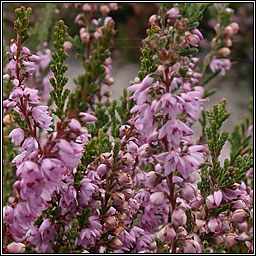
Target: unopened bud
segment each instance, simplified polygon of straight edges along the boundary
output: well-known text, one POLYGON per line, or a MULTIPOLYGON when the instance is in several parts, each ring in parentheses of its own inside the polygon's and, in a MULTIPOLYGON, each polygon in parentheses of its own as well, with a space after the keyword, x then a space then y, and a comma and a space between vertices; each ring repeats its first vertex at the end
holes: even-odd
POLYGON ((80 36, 81 40, 85 42, 89 42, 90 40, 90 34, 88 32, 84 32, 80 34, 80 36))
POLYGON ((100 11, 103 15, 107 15, 110 11, 110 9, 108 5, 101 5, 100 7, 100 11))
POLYGON ((160 230, 159 235, 159 239, 163 242, 169 242, 175 239, 176 235, 176 233, 174 229, 169 227, 168 225, 166 226, 160 230))
POLYGON ((111 10, 117 10, 118 8, 118 4, 116 3, 109 3, 108 5, 111 10))
POLYGON ((225 47, 231 47, 232 45, 232 40, 228 38, 224 39, 223 43, 225 47))
POLYGON ((63 45, 64 49, 64 51, 68 52, 69 51, 73 48, 73 46, 71 42, 69 41, 65 41, 63 45))
POLYGON ((180 209, 176 210, 174 210, 172 214, 172 224, 175 226, 182 226, 186 224, 187 218, 187 217, 184 211, 180 209))
POLYGON ((107 228, 110 229, 116 229, 118 227, 119 223, 118 218, 115 216, 109 216, 105 218, 105 223, 107 228))
POLYGON ((123 245, 122 241, 120 239, 116 238, 115 238, 109 243, 110 247, 111 247, 116 250, 121 248, 123 245))
POLYGON ((234 32, 231 26, 227 26, 226 28, 225 26, 224 32, 223 30, 224 35, 228 36, 232 36, 234 32))
POLYGON ((225 238, 226 245, 229 247, 232 247, 238 243, 237 239, 236 241, 237 235, 234 233, 228 233, 225 238))
POLYGON ((120 226, 116 228, 112 233, 113 235, 118 236, 122 233, 123 229, 124 228, 120 226))
POLYGON ((111 85, 114 83, 114 79, 111 77, 107 78, 106 78, 104 82, 108 85, 110 86, 111 85))
POLYGON ((23 253, 25 250, 25 245, 21 243, 12 242, 12 243, 7 246, 7 251, 10 253, 23 253))
POLYGON ((86 11, 91 11, 91 7, 90 4, 84 4, 82 8, 84 10, 82 11, 88 12, 86 11))
POLYGON ((11 114, 6 114, 8 115, 4 116, 3 121, 4 125, 7 126, 13 123, 13 119, 11 114))
POLYGON ((121 205, 125 202, 125 198, 124 194, 119 192, 114 192, 116 193, 113 193, 112 197, 114 205, 121 205))
POLYGON ((163 205, 165 198, 165 196, 163 192, 157 192, 153 193, 150 197, 150 202, 156 205, 163 205))
POLYGON ((133 197, 134 195, 134 191, 132 189, 126 188, 127 189, 123 189, 122 192, 125 196, 126 200, 127 200, 133 197))
POLYGON ((223 56, 224 57, 228 57, 226 56, 230 55, 231 51, 229 48, 225 47, 224 47, 219 50, 219 54, 223 56))
POLYGON ((4 76, 3 74, 3 79, 4 81, 8 81, 10 79, 10 75, 9 74, 5 74, 4 76))
POLYGON ((232 22, 229 26, 232 28, 234 33, 236 34, 238 32, 239 28, 239 27, 238 23, 234 22, 232 22))
POLYGON ((128 173, 122 172, 120 172, 117 178, 119 183, 120 183, 121 186, 130 186, 132 182, 131 177, 128 173))

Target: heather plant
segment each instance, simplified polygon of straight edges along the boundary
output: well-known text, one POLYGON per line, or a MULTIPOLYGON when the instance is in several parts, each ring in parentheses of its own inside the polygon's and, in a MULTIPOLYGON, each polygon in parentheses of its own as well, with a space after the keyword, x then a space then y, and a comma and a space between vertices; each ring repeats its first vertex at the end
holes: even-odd
MULTIPOLYGON (((10 49, 7 53, 7 62, 4 86, 9 88, 3 103, 4 111, 4 181, 5 197, 3 233, 4 237, 4 251, 10 253, 225 253, 253 253, 253 154, 252 150, 253 120, 249 117, 230 134, 221 128, 229 116, 225 99, 209 110, 204 110, 204 104, 212 93, 203 87, 219 73, 223 75, 230 65, 223 64, 225 55, 231 45, 225 47, 224 42, 231 39, 230 29, 239 28, 232 21, 232 11, 225 5, 212 5, 217 10, 219 23, 212 49, 199 66, 196 56, 199 44, 203 37, 199 27, 201 18, 209 4, 201 3, 178 3, 168 10, 168 4, 160 4, 158 12, 149 18, 150 27, 142 44, 141 68, 120 99, 120 103, 110 99, 110 85, 114 82, 111 76, 111 55, 110 48, 115 34, 114 21, 106 15, 118 8, 117 3, 101 4, 74 4, 79 11, 75 21, 81 26, 80 35, 73 38, 68 35, 68 28, 61 19, 54 28, 54 51, 49 58, 46 66, 50 66, 48 81, 52 86, 47 89, 51 97, 47 102, 31 82, 35 72, 42 75, 36 66, 44 57, 39 54, 33 54, 25 45, 29 37, 28 25, 31 8, 22 7, 15 10, 17 19, 13 25, 18 38, 10 40, 10 49), (72 93, 65 87, 69 80, 64 75, 68 67, 64 62, 71 47, 75 50, 77 57, 81 58, 84 71, 76 80, 76 88, 72 93), (222 163, 219 158, 226 142, 231 144, 230 157, 222 163), (198 140, 195 136, 194 125, 197 121, 201 123, 202 133, 198 140)), ((68 9, 70 4, 64 4, 68 9)))

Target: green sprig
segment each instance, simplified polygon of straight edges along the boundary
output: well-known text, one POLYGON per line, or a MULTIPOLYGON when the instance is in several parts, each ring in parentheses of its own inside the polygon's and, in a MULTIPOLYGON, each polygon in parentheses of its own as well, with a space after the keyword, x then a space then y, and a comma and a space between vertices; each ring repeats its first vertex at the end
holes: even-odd
POLYGON ((53 87, 53 90, 49 92, 53 100, 57 107, 53 112, 57 116, 58 116, 60 120, 64 120, 67 113, 67 107, 65 107, 65 103, 70 93, 69 89, 64 89, 64 87, 68 81, 68 78, 64 77, 64 73, 67 71, 68 67, 64 63, 68 55, 64 50, 64 42, 68 39, 67 27, 61 19, 55 28, 54 36, 55 40, 53 44, 56 50, 55 53, 52 54, 53 62, 50 66, 50 68, 54 74, 54 77, 50 78, 50 82, 53 87))

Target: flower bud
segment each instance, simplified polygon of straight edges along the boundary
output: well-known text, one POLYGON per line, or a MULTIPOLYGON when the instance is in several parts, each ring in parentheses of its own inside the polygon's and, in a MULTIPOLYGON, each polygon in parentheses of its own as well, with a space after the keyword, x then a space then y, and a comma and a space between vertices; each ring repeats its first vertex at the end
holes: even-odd
POLYGON ((248 229, 248 224, 245 220, 244 222, 238 224, 238 228, 240 232, 246 232, 248 229))
POLYGON ((97 167, 96 171, 100 176, 104 176, 108 171, 109 169, 105 164, 101 164, 97 167))
POLYGON ((10 47, 11 53, 14 55, 18 54, 17 53, 17 47, 16 43, 13 43, 10 47))
POLYGON ((134 191, 132 189, 126 188, 127 189, 123 189, 122 192, 125 196, 126 200, 128 200, 133 197, 134 197, 134 191))
POLYGON ((121 234, 124 228, 121 226, 117 227, 112 233, 113 235, 118 236, 121 234))
POLYGON ((231 51, 229 48, 225 47, 224 47, 219 50, 219 54, 223 56, 224 57, 228 57, 226 56, 230 55, 231 51))
POLYGON ((186 224, 187 218, 187 217, 184 211, 180 209, 176 210, 174 210, 172 214, 172 224, 175 226, 182 226, 186 224))
POLYGON ((219 244, 223 243, 224 240, 222 236, 220 235, 214 235, 212 240, 215 245, 221 245, 219 244))
POLYGON ((108 5, 101 5, 100 7, 100 11, 103 15, 107 15, 110 11, 110 9, 108 5))
POLYGON ((228 36, 232 36, 234 32, 233 31, 233 30, 231 26, 226 26, 228 27, 225 27, 223 32, 224 34, 224 35, 228 36))
POLYGON ((182 197, 186 200, 191 200, 195 198, 197 193, 196 194, 196 189, 192 184, 186 183, 182 189, 181 190, 182 197))
POLYGON ((117 238, 113 238, 115 239, 111 240, 110 244, 109 242, 110 247, 116 250, 121 248, 123 246, 123 242, 119 239, 117 238))
POLYGON ((235 34, 238 32, 239 28, 239 27, 238 23, 234 22, 233 22, 228 26, 230 26, 235 34))
POLYGON ((237 235, 234 233, 228 233, 225 238, 226 245, 229 247, 232 247, 238 243, 237 239, 236 241, 237 235))
POLYGON ((118 4, 116 3, 109 3, 108 5, 111 10, 117 10, 118 8, 118 4))
POLYGON ((114 205, 122 205, 125 201, 125 197, 123 193, 119 192, 114 192, 116 193, 113 193, 112 197, 114 205))
POLYGON ((26 55, 30 55, 31 54, 29 49, 26 47, 22 47, 21 53, 26 55))
POLYGON ((8 81, 10 79, 10 75, 9 74, 5 74, 4 76, 3 74, 3 79, 4 81, 8 81))
POLYGON ((148 187, 151 188, 155 186, 161 182, 161 180, 162 180, 160 175, 153 171, 152 171, 148 173, 147 172, 145 180, 148 187))
POLYGON ((168 225, 164 227, 160 230, 160 231, 158 235, 160 240, 163 242, 169 242, 175 239, 176 235, 176 233, 174 229, 169 227, 168 225))
POLYGON ((70 51, 73 47, 72 43, 69 41, 65 41, 63 45, 64 49, 65 53, 66 52, 70 51))
POLYGON ((80 33, 80 35, 81 41, 85 42, 89 42, 90 40, 90 34, 87 32, 82 32, 84 33, 80 33))
POLYGON ((31 55, 28 59, 33 62, 40 62, 41 60, 41 58, 39 56, 35 55, 31 55))
POLYGON ((151 25, 157 22, 158 18, 157 20, 157 15, 153 15, 149 18, 149 22, 151 25))
POLYGON ((7 246, 7 251, 10 253, 23 253, 25 250, 25 245, 21 243, 12 242, 12 243, 7 246))
POLYGON ((121 213, 117 216, 120 222, 121 223, 127 220, 127 214, 125 213, 121 213))
POLYGON ((196 223, 196 225, 199 230, 205 225, 206 221, 199 219, 197 219, 195 223, 196 223))
POLYGON ((130 186, 132 183, 131 177, 128 173, 122 172, 120 172, 117 178, 117 179, 121 186, 130 186))
POLYGON ((200 40, 198 36, 193 34, 188 37, 188 41, 191 46, 197 46, 200 40))
POLYGON ((203 36, 201 32, 197 29, 193 29, 192 32, 193 34, 198 36, 201 41, 203 38, 203 36))
POLYGON ((166 13, 168 18, 171 19, 176 19, 180 17, 181 15, 179 13, 179 9, 175 7, 176 8, 171 8, 171 9, 166 12, 168 13, 166 13))
POLYGON ((232 45, 232 40, 228 38, 227 38, 223 40, 223 43, 225 47, 231 47, 232 45))
POLYGON ((222 192, 219 190, 215 192, 214 193, 214 199, 216 206, 219 206, 221 204, 223 195, 222 196, 222 192))
POLYGON ((107 228, 110 229, 116 229, 118 227, 119 223, 118 218, 115 216, 109 216, 105 218, 105 223, 107 228))
POLYGON ((110 85, 114 84, 114 79, 111 77, 109 77, 105 79, 104 82, 105 83, 110 86, 110 85))
POLYGON ((237 209, 232 215, 232 221, 240 223, 244 222, 245 218, 247 214, 246 214, 245 210, 241 209, 237 209))
POLYGON ((237 240, 242 241, 247 241, 249 237, 246 233, 247 232, 242 232, 244 233, 239 234, 237 238, 237 240))
POLYGON ((207 226, 210 231, 211 232, 215 233, 216 231, 221 229, 222 225, 222 223, 220 219, 218 218, 213 218, 211 219, 210 219, 207 225, 207 226))
POLYGON ((6 126, 7 126, 13 123, 14 120, 13 119, 11 114, 6 114, 8 115, 4 116, 3 120, 3 124, 6 126))
POLYGON ((79 116, 83 122, 94 122, 98 120, 96 117, 90 114, 84 112, 80 112, 79 115, 79 116))
POLYGON ((82 8, 84 10, 82 11, 88 12, 92 10, 90 9, 92 9, 90 4, 84 4, 82 8))
POLYGON ((127 153, 123 155, 123 159, 125 163, 127 166, 131 166, 134 165, 135 161, 133 155, 129 154, 131 153, 127 153))
POLYGON ((165 198, 165 196, 163 192, 157 192, 153 193, 150 197, 150 202, 156 205, 163 205, 165 198))
POLYGON ((209 195, 206 199, 206 205, 208 209, 215 208, 215 204, 214 197, 213 195, 209 195))

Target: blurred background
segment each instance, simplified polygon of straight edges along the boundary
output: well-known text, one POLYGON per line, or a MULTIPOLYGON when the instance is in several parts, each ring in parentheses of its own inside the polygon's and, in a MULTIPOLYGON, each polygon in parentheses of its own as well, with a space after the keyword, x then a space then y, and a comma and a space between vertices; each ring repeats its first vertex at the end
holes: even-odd
MULTIPOLYGON (((232 37, 232 52, 229 57, 233 65, 231 69, 222 77, 220 76, 214 79, 207 85, 207 89, 217 88, 217 92, 210 98, 210 102, 206 104, 207 108, 217 103, 223 98, 227 98, 227 108, 231 115, 224 128, 229 131, 233 130, 234 126, 242 121, 248 112, 249 99, 253 96, 253 90, 254 86, 253 81, 254 77, 253 42, 253 3, 231 3, 230 8, 234 9, 235 13, 232 20, 238 23, 240 28, 238 33, 232 37)), ((112 75, 115 79, 115 83, 112 88, 112 97, 118 100, 122 92, 123 88, 128 87, 130 82, 136 76, 140 66, 140 56, 141 40, 146 37, 146 30, 148 27, 148 20, 151 15, 157 12, 158 8, 158 4, 154 3, 119 3, 119 9, 108 14, 116 21, 117 34, 115 38, 115 43, 111 50, 112 51, 113 63, 112 75)), ((62 19, 69 28, 69 34, 72 36, 79 34, 80 25, 73 23, 78 11, 72 6, 66 9, 62 3, 3 3, 3 36, 4 44, 3 51, 8 50, 9 40, 15 36, 13 29, 13 22, 15 19, 14 9, 22 5, 26 7, 32 7, 31 22, 31 27, 32 34, 30 39, 27 44, 34 53, 42 47, 47 47, 52 48, 51 44, 54 25, 58 19, 62 19), (45 31, 42 31, 41 36, 33 36, 33 30, 36 30, 36 22, 45 23, 45 31), (46 15, 47 19, 41 17, 46 15), (44 41, 43 45, 40 43, 44 41)), ((209 7, 206 11, 199 28, 205 38, 200 45, 199 56, 205 56, 210 46, 211 39, 216 35, 213 28, 216 22, 212 17, 209 7)), ((80 60, 75 58, 71 51, 67 62, 69 69, 66 74, 69 78, 69 88, 74 88, 73 78, 76 78, 83 70, 80 60)))

